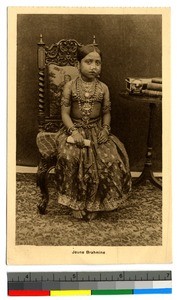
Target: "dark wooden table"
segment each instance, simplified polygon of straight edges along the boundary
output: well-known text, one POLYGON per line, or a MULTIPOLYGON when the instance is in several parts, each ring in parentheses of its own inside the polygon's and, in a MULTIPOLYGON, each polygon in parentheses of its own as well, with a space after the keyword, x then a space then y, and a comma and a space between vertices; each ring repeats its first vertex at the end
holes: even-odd
POLYGON ((147 144, 147 148, 145 162, 143 170, 141 174, 138 178, 133 181, 133 185, 138 185, 148 180, 157 187, 161 189, 162 189, 162 186, 161 181, 160 183, 156 177, 155 179, 152 169, 152 164, 153 136, 153 125, 155 120, 154 115, 155 117, 155 111, 158 104, 162 104, 162 99, 157 97, 152 97, 142 95, 138 95, 134 94, 131 95, 127 92, 121 92, 120 95, 122 97, 126 100, 129 101, 143 103, 148 103, 149 105, 149 120, 148 129, 147 144))

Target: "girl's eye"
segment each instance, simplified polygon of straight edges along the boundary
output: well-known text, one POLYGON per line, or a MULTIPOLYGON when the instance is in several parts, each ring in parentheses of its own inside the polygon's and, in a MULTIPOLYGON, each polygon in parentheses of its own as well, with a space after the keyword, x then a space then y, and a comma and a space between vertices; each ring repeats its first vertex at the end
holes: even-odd
MULTIPOLYGON (((91 65, 93 62, 93 60, 86 60, 85 62, 89 65, 91 65)), ((97 60, 99 61, 95 61, 95 63, 98 67, 99 66, 101 65, 101 61, 97 60)))

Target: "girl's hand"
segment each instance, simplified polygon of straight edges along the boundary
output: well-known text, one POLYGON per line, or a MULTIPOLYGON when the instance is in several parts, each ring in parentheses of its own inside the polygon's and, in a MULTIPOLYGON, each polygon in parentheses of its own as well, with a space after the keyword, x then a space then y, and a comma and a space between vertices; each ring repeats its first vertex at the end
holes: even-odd
POLYGON ((103 129, 99 132, 98 137, 98 142, 99 144, 107 142, 109 136, 107 130, 105 129, 103 129))
POLYGON ((75 130, 72 134, 72 136, 76 145, 79 147, 82 147, 80 148, 84 147, 84 139, 82 135, 78 132, 75 132, 75 130))

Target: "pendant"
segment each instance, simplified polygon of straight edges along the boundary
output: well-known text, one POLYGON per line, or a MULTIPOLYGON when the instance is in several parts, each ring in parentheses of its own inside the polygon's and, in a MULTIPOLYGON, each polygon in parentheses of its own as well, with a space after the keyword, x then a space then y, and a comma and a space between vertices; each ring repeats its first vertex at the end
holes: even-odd
POLYGON ((84 94, 86 98, 89 98, 90 95, 89 92, 85 92, 85 94, 84 94))
POLYGON ((82 119, 85 124, 88 124, 89 122, 89 117, 87 116, 83 116, 82 119))
POLYGON ((88 111, 92 109, 91 108, 92 106, 88 103, 84 103, 83 108, 84 111, 88 111))

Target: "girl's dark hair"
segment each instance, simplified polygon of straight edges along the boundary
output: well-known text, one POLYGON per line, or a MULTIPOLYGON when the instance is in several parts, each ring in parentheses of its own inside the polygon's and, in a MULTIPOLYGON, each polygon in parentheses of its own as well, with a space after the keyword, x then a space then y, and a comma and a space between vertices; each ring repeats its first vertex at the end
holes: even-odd
POLYGON ((80 63, 81 61, 84 57, 90 53, 96 51, 100 56, 102 60, 102 55, 100 49, 98 47, 93 44, 89 44, 87 45, 83 45, 79 47, 78 46, 77 55, 77 59, 80 63))

